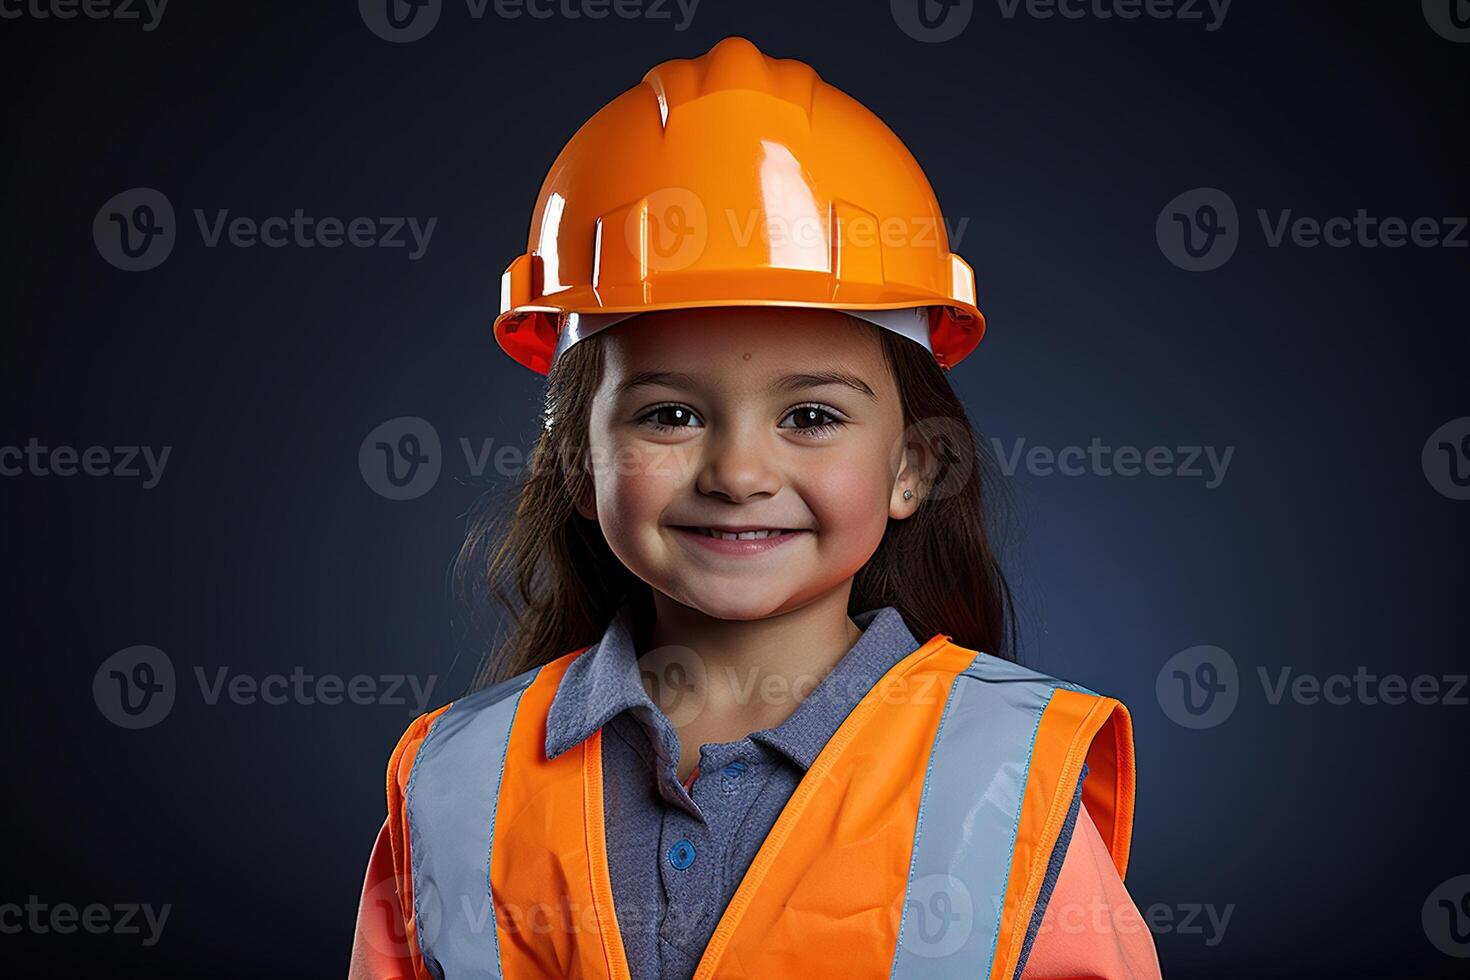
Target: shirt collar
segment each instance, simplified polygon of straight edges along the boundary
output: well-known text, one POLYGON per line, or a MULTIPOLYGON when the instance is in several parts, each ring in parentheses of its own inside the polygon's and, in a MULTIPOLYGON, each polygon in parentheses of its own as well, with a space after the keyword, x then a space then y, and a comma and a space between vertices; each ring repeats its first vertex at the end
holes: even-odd
POLYGON ((581 743, 622 711, 639 705, 658 713, 657 707, 648 696, 640 678, 633 634, 631 605, 625 603, 617 611, 599 641, 572 661, 559 684, 548 713, 546 743, 546 756, 552 760, 568 749, 581 743))
MULTIPOLYGON (((774 727, 750 733, 750 738, 776 748, 805 771, 858 702, 887 671, 920 646, 897 610, 890 605, 856 614, 852 618, 863 634, 784 722, 774 727)), ((550 760, 583 741, 620 713, 630 709, 657 728, 672 727, 648 695, 640 679, 630 605, 622 605, 597 643, 571 662, 549 707, 545 752, 550 760)))

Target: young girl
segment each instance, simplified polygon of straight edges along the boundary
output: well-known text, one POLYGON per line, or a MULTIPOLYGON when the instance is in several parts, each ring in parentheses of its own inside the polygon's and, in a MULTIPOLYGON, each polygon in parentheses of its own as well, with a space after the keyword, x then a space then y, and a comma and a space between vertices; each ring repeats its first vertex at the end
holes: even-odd
POLYGON ((359 913, 351 976, 433 978, 1158 977, 1152 941, 1122 884, 1132 830, 1133 764, 1129 715, 1118 702, 1010 662, 1010 596, 985 538, 977 441, 945 373, 977 345, 984 328, 969 267, 949 250, 936 198, 911 154, 877 118, 797 61, 768 59, 744 38, 730 37, 698 59, 666 62, 586 122, 556 160, 539 196, 528 248, 506 271, 495 337, 511 357, 548 377, 543 431, 509 528, 489 521, 470 535, 460 561, 492 592, 510 585, 517 626, 472 693, 413 721, 391 756, 387 776, 388 816, 372 853, 359 913))

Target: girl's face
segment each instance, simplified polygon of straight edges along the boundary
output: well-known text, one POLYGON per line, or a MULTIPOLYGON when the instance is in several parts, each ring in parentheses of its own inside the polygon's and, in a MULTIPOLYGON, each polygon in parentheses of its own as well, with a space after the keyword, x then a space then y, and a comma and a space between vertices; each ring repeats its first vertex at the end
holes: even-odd
POLYGON ((772 307, 666 311, 640 315, 604 333, 605 369, 591 412, 589 439, 594 500, 577 503, 583 516, 597 520, 612 551, 638 578, 675 601, 719 619, 752 620, 794 610, 836 589, 850 589, 850 580, 877 549, 890 518, 907 518, 923 498, 913 449, 904 445, 900 397, 876 330, 834 311, 772 307), (769 540, 723 542, 701 534, 700 528, 777 529, 787 532, 769 540))

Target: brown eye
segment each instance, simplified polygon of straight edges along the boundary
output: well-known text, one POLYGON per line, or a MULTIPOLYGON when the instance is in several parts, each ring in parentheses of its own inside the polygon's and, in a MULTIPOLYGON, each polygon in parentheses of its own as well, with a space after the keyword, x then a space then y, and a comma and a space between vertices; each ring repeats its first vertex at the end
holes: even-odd
POLYGON ((799 406, 788 413, 785 419, 796 419, 796 424, 792 426, 781 426, 785 428, 793 428, 805 434, 823 436, 835 431, 846 423, 833 412, 818 405, 799 406))
POLYGON ((639 422, 650 426, 659 431, 667 431, 682 427, 693 427, 697 422, 697 416, 686 406, 671 404, 656 407, 640 417, 639 422))

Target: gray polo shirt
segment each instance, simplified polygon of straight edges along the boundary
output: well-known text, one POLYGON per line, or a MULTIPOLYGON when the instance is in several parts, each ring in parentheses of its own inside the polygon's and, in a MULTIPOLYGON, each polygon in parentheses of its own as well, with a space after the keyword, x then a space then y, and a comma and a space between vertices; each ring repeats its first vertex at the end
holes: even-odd
POLYGON ((604 804, 608 859, 616 914, 633 980, 690 980, 719 920, 753 858, 805 772, 851 710, 891 667, 920 646, 894 607, 886 606, 851 617, 864 633, 781 725, 754 732, 739 741, 703 744, 691 791, 678 781, 679 739, 673 723, 649 697, 640 680, 629 607, 621 608, 599 641, 570 665, 549 708, 546 751, 552 759, 603 728, 604 804))

